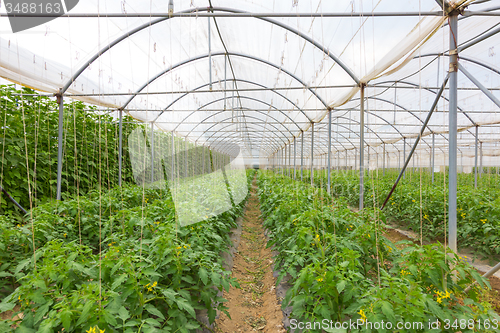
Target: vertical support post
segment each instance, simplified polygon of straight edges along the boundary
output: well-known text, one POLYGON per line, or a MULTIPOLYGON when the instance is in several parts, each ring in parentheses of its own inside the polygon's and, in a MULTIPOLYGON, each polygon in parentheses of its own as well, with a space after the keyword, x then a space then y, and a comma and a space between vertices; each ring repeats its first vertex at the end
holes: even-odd
MULTIPOLYGON (((227 84, 227 55, 225 55, 224 58, 224 110, 226 110, 227 106, 226 90, 227 84)), ((210 83, 211 85, 211 82, 210 83)))
POLYGON ((283 164, 285 167, 285 175, 289 176, 288 175, 288 168, 287 161, 288 153, 287 155, 286 143, 284 147, 283 146, 283 150, 285 157, 283 163, 283 164))
POLYGON ((311 186, 313 186, 314 177, 313 173, 314 161, 314 123, 311 123, 311 155, 310 168, 310 172, 311 186))
POLYGON ((354 161, 354 170, 357 170, 358 169, 357 164, 358 152, 357 148, 355 148, 354 161))
POLYGON ((478 166, 478 141, 479 143, 478 136, 478 127, 476 124, 475 131, 475 155, 474 174, 474 187, 477 188, 477 184, 478 166))
MULTIPOLYGON (((403 143, 403 161, 406 161, 406 138, 404 138, 403 143)), ((405 177, 406 172, 404 170, 403 175, 403 180, 405 177)))
POLYGON ((209 89, 211 92, 212 88, 212 65, 211 42, 211 26, 210 17, 207 17, 208 21, 208 50, 209 58, 208 56, 209 64, 209 89))
POLYGON ((458 38, 458 15, 456 12, 450 14, 449 21, 450 32, 449 63, 450 78, 449 81, 449 201, 449 247, 457 254, 457 81, 458 59, 458 52, 457 48, 458 38))
POLYGON ((362 210, 364 205, 364 148, 364 91, 365 85, 362 83, 360 93, 360 126, 360 169, 359 204, 359 209, 362 210))
POLYGON ((291 152, 291 141, 288 146, 289 147, 288 156, 288 167, 289 171, 288 174, 290 178, 292 176, 292 172, 291 155, 292 155, 291 152))
POLYGON ((295 181, 296 177, 296 143, 297 141, 295 137, 294 139, 294 174, 293 178, 295 181))
POLYGON ((203 169, 202 174, 205 174, 206 173, 205 166, 205 159, 206 161, 205 155, 205 151, 206 149, 204 145, 202 145, 202 171, 203 169))
POLYGON ((367 149, 367 158, 366 169, 369 175, 370 167, 370 147, 368 144, 367 149))
POLYGON ((301 181, 303 181, 303 174, 304 150, 304 133, 302 130, 301 135, 301 181))
POLYGON ((280 162, 281 170, 281 174, 284 175, 284 162, 283 153, 283 149, 281 149, 280 152, 280 162))
POLYGON ((281 173, 281 169, 280 156, 280 151, 278 150, 276 154, 277 160, 277 165, 278 173, 281 173))
POLYGON ((464 172, 463 169, 463 151, 462 150, 460 151, 461 157, 460 167, 461 166, 460 172, 462 173, 464 172))
POLYGON ((401 169, 401 158, 400 154, 401 156, 401 152, 402 151, 398 150, 398 169, 402 170, 401 169))
POLYGON ((432 137, 432 145, 431 162, 431 171, 432 183, 434 183, 434 177, 435 159, 435 135, 433 132, 432 137))
POLYGON ((188 177, 188 145, 187 136, 185 139, 185 177, 188 177))
POLYGON ((385 176, 385 172, 386 164, 385 165, 386 157, 386 151, 385 142, 383 145, 383 154, 382 158, 383 170, 383 176, 385 176))
POLYGON ((417 157, 413 158, 412 156, 413 165, 412 169, 412 173, 416 172, 415 171, 415 161, 417 157))
POLYGON ((327 173, 328 171, 327 180, 327 193, 330 194, 331 192, 331 110, 329 110, 328 113, 328 154, 327 159, 328 157, 327 166, 327 173))
POLYGON ((175 156, 175 144, 174 137, 174 133, 172 130, 171 135, 171 181, 171 186, 173 186, 174 180, 174 176, 175 176, 174 172, 175 160, 174 162, 175 156))
POLYGON ((61 94, 56 97, 59 104, 59 108, 58 131, 58 154, 57 177, 57 190, 56 199, 61 201, 61 190, 62 172, 62 168, 63 160, 62 162, 63 148, 63 114, 64 110, 63 99, 63 95, 61 94))
POLYGON ((151 149, 151 183, 155 182, 154 181, 154 124, 155 123, 151 122, 151 143, 150 141, 151 149))
POLYGON ((480 152, 479 171, 479 177, 482 178, 483 170, 483 152, 482 145, 483 147, 483 142, 480 142, 480 152))
POLYGON ((123 127, 122 116, 123 110, 119 109, 119 138, 118 159, 119 168, 118 172, 119 174, 118 177, 118 186, 121 187, 122 185, 122 160, 123 140, 123 127))

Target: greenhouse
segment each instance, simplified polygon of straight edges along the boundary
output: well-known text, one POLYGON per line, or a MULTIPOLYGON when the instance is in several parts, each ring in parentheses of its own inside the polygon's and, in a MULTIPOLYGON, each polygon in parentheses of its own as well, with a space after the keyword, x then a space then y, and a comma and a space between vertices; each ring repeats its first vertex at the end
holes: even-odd
POLYGON ((0 332, 500 332, 500 324, 500 44, 500 0, 278 0, 268 1, 232 0, 150 1, 38 0, 34 2, 4 1, 0 5, 0 192, 0 332))

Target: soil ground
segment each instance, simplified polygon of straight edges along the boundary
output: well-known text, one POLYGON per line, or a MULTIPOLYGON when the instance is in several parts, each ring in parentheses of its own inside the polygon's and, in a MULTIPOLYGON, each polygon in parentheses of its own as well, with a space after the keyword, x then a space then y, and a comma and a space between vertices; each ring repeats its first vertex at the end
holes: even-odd
POLYGON ((239 282, 241 289, 232 287, 222 296, 229 301, 225 304, 229 309, 230 318, 223 313, 216 321, 216 332, 224 333, 247 332, 256 331, 260 332, 277 333, 285 332, 282 322, 283 318, 281 307, 278 303, 275 291, 275 279, 272 274, 273 263, 271 251, 266 245, 266 240, 260 216, 261 213, 254 180, 243 221, 243 229, 240 244, 238 250, 235 254, 232 275, 239 282))

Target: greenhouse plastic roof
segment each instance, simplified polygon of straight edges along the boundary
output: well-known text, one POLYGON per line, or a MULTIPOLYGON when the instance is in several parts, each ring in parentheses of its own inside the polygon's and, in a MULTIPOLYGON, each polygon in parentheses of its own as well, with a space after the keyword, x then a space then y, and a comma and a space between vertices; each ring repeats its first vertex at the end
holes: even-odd
MULTIPOLYGON (((314 155, 325 154, 327 149, 327 113, 332 112, 332 149, 334 153, 354 155, 359 144, 360 86, 365 84, 365 140, 369 152, 400 152, 416 138, 448 71, 450 30, 446 13, 435 0, 324 1, 318 0, 263 1, 213 0, 174 1, 174 17, 168 17, 168 1, 81 1, 68 15, 22 32, 12 33, 7 16, 0 18, 0 77, 41 91, 57 94, 62 88, 65 98, 74 98, 112 110, 123 109, 139 121, 154 122, 157 128, 175 133, 194 142, 224 149, 220 142, 235 142, 245 148, 248 156, 263 160, 305 133, 304 153, 310 153, 311 124, 315 122, 314 155), (391 16, 386 13, 407 13, 400 16, 391 16)), ((500 4, 496 1, 463 1, 448 1, 450 6, 466 10, 459 16, 458 37, 460 64, 495 96, 500 99, 500 4)), ((498 154, 497 144, 500 138, 498 106, 459 71, 458 78, 458 104, 459 150, 466 158, 474 155, 475 129, 477 125, 485 156, 498 154)), ((445 153, 448 129, 448 91, 446 87, 419 147, 421 154, 430 153, 431 133, 435 133, 436 146, 445 153)))

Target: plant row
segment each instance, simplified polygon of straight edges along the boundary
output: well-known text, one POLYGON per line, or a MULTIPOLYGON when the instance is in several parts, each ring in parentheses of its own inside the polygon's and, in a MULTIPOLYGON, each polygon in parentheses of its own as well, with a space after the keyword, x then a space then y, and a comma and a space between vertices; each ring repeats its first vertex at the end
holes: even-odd
POLYGON ((230 246, 230 230, 236 226, 235 218, 242 213, 244 202, 221 214, 199 223, 181 227, 176 223, 174 205, 168 190, 146 189, 136 186, 124 186, 104 193, 91 192, 88 197, 78 197, 72 200, 41 205, 32 211, 33 219, 25 225, 11 226, 15 222, 4 217, 0 221, 0 256, 0 290, 8 294, 0 304, 0 312, 14 310, 15 319, 0 322, 1 332, 58 332, 62 330, 69 332, 188 332, 201 326, 195 315, 197 310, 207 310, 210 321, 214 320, 217 310, 225 311, 224 299, 218 296, 218 292, 238 283, 223 268, 220 253, 230 246))
MULTIPOLYGON (((47 96, 35 95, 35 91, 27 88, 16 90, 13 85, 0 85, 0 126, 1 130, 0 151, 1 155, 0 168, 0 185, 28 211, 31 207, 56 197, 57 178, 59 106, 56 100, 47 96)), ((97 112, 96 108, 77 101, 64 103, 63 131, 63 153, 62 186, 63 198, 85 193, 100 186, 112 189, 118 182, 118 121, 109 115, 97 112)), ((126 141, 124 139, 122 179, 126 181, 134 181, 126 141)), ((18 209, 2 194, 0 204, 0 214, 13 214, 18 209)), ((127 138, 128 134, 136 127, 130 117, 124 117, 123 137, 127 138)))
MULTIPOLYGON (((436 174, 434 184, 428 181, 429 175, 425 173, 421 175, 408 173, 405 178, 401 180, 383 211, 388 218, 413 230, 418 233, 422 232, 423 236, 428 239, 439 239, 443 240, 447 232, 448 199, 447 180, 443 178, 442 174, 436 174)), ((467 179, 474 175, 461 174, 457 194, 457 235, 459 247, 471 247, 483 255, 500 254, 500 189, 495 186, 474 188, 467 179)), ((381 207, 392 187, 397 177, 397 173, 392 172, 385 175, 376 175, 365 177, 365 190, 364 201, 365 207, 381 207)), ((332 196, 344 196, 352 206, 359 206, 359 174, 351 172, 331 172, 331 184, 332 196)), ((327 183, 327 174, 320 172, 315 175, 315 184, 326 189, 327 183)), ((499 179, 496 175, 490 175, 499 179)))
MULTIPOLYGON (((384 225, 384 215, 367 210, 360 214, 350 210, 344 198, 333 200, 323 190, 285 176, 262 172, 258 175, 261 210, 265 219, 264 225, 271 233, 269 246, 273 245, 279 253, 276 259, 276 269, 280 270, 279 280, 289 275, 291 286, 283 302, 283 307, 293 306, 291 317, 304 322, 344 322, 350 320, 362 322, 426 322, 439 320, 441 327, 437 331, 454 332, 453 328, 444 328, 447 322, 466 321, 495 323, 498 319, 483 295, 483 289, 489 285, 467 262, 453 254, 446 254, 442 245, 415 246, 407 242, 394 244, 382 236, 384 225), (468 295, 464 294, 464 289, 475 281, 479 282, 468 295)), ((362 331, 393 332, 397 329, 382 329, 370 330, 368 326, 361 326, 351 331, 362 331)), ((430 331, 427 326, 413 331, 430 331)), ((465 328, 461 332, 471 332, 474 330, 465 328)), ((311 333, 322 330, 310 328, 311 333)))

